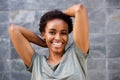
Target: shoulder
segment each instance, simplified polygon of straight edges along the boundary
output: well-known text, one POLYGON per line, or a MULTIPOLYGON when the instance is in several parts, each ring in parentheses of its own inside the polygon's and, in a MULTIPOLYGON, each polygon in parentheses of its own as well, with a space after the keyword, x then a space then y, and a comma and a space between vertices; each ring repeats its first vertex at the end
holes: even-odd
POLYGON ((66 49, 66 52, 73 54, 76 54, 76 56, 81 57, 87 57, 88 56, 88 52, 87 54, 82 51, 76 44, 74 41, 73 41, 71 45, 66 49))

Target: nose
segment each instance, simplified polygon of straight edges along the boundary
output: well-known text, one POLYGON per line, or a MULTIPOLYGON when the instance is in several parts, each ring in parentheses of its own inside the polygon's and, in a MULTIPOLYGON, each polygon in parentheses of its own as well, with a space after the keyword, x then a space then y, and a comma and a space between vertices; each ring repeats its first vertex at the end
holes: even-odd
POLYGON ((55 37, 56 40, 61 40, 61 35, 60 34, 56 34, 55 37))

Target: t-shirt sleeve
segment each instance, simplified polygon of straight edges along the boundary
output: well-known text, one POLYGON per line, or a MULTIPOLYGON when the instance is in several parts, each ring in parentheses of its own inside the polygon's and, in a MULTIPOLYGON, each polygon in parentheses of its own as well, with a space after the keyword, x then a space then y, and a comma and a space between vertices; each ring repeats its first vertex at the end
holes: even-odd
MULTIPOLYGON (((75 43, 73 43, 73 47, 75 52, 76 57, 79 63, 81 70, 86 77, 87 73, 87 61, 89 52, 88 50, 88 53, 85 53, 79 48, 78 47, 75 43)), ((76 62, 77 62, 77 61, 76 60, 76 62)))
POLYGON ((32 72, 33 66, 36 59, 36 58, 40 58, 39 57, 38 53, 34 52, 34 54, 33 54, 31 63, 29 67, 25 65, 26 66, 26 70, 30 72, 32 72))
POLYGON ((78 47, 73 41, 73 44, 72 44, 76 54, 78 58, 82 58, 81 57, 85 59, 88 57, 89 51, 89 49, 87 53, 85 53, 79 48, 78 47))

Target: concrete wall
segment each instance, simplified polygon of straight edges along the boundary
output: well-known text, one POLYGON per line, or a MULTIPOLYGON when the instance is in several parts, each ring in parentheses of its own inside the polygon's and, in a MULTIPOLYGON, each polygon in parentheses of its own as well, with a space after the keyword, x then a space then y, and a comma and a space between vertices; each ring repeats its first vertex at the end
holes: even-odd
MULTIPOLYGON (((39 34, 38 27, 39 19, 43 13, 49 10, 53 9, 57 9, 64 10, 68 7, 77 3, 81 3, 85 4, 88 10, 89 25, 90 45, 90 54, 88 60, 88 76, 89 80, 120 80, 120 0, 0 0, 0 80, 30 80, 31 75, 29 72, 25 71, 25 66, 23 65, 23 61, 19 58, 16 52, 11 43, 7 30, 10 24, 12 23, 20 25, 25 27, 29 29, 38 34, 39 34)), ((35 45, 31 45, 35 48, 36 51, 44 51, 44 50, 35 45)))

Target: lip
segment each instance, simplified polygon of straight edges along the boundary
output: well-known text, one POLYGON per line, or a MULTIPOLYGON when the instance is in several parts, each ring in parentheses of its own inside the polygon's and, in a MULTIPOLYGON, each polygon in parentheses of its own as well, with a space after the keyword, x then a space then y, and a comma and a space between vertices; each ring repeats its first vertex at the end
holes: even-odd
POLYGON ((61 48, 63 44, 64 43, 58 42, 60 43, 52 42, 52 45, 56 48, 61 48))

